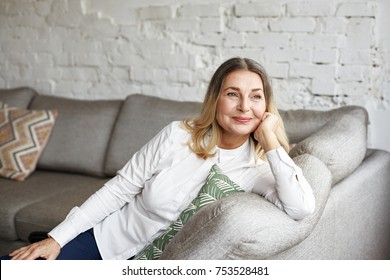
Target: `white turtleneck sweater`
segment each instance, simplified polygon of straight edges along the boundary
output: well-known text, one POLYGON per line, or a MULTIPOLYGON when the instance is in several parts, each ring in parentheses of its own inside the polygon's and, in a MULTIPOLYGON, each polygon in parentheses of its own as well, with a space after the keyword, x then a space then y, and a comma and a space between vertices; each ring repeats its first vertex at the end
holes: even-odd
POLYGON ((171 224, 197 195, 204 183, 211 167, 216 163, 227 176, 246 191, 256 193, 264 197, 283 210, 294 219, 301 219, 314 211, 315 200, 310 186, 302 174, 301 170, 281 147, 266 153, 268 162, 259 160, 256 165, 254 158, 254 143, 249 139, 241 146, 235 149, 227 150, 216 147, 216 156, 205 160, 198 157, 190 150, 187 144, 192 136, 182 127, 182 123, 177 121, 167 126, 130 159, 128 163, 110 180, 84 203, 79 207, 74 207, 63 222, 49 233, 62 247, 79 234, 93 227, 96 241, 100 252, 103 259, 127 259, 137 253, 171 224))

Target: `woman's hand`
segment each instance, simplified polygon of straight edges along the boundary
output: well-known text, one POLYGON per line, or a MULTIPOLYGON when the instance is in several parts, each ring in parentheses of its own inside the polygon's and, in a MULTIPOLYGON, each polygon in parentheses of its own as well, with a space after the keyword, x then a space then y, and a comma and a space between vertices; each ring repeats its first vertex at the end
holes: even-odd
POLYGON ((277 138, 275 133, 278 128, 279 124, 279 118, 275 115, 271 113, 267 112, 265 112, 263 116, 260 124, 256 130, 255 129, 254 136, 255 138, 260 144, 263 148, 265 152, 275 149, 281 146, 277 138))
POLYGON ((9 254, 12 260, 32 260, 36 259, 40 257, 47 260, 52 260, 56 259, 60 252, 61 248, 59 244, 51 237, 43 240, 32 244, 28 246, 20 248, 16 250, 9 254))

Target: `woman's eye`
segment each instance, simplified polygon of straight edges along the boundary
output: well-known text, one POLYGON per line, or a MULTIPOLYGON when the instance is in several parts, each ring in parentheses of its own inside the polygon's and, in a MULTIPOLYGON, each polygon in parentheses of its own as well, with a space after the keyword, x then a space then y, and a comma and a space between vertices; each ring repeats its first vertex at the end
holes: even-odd
POLYGON ((232 97, 236 97, 239 95, 237 93, 233 92, 228 92, 227 95, 232 97))
POLYGON ((252 98, 256 100, 258 100, 262 99, 262 96, 260 95, 254 95, 252 98))

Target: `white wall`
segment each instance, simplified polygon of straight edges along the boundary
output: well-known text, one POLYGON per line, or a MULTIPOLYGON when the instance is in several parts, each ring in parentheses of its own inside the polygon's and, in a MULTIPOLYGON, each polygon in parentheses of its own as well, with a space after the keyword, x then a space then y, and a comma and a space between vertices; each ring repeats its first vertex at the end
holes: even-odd
POLYGON ((21 0, 1 0, 0 5, 0 87, 31 86, 41 93, 82 99, 120 98, 136 92, 176 100, 202 100, 209 78, 217 66, 224 60, 232 56, 247 56, 262 62, 272 76, 278 106, 283 109, 307 108, 325 110, 345 105, 362 105, 369 111, 371 123, 369 127, 369 147, 390 150, 390 133, 386 122, 390 122, 389 19, 390 5, 388 0, 267 0, 259 1, 237 0, 226 1, 208 0, 148 0, 140 1, 118 0, 41 0, 37 1, 21 0))

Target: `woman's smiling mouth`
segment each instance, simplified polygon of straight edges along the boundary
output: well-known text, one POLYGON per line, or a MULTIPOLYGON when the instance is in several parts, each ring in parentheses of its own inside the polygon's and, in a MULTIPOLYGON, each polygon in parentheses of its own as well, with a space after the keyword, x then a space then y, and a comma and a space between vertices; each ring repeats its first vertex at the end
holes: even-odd
POLYGON ((234 121, 241 124, 245 124, 251 121, 252 119, 253 118, 246 117, 242 117, 236 116, 238 117, 232 117, 234 121))

